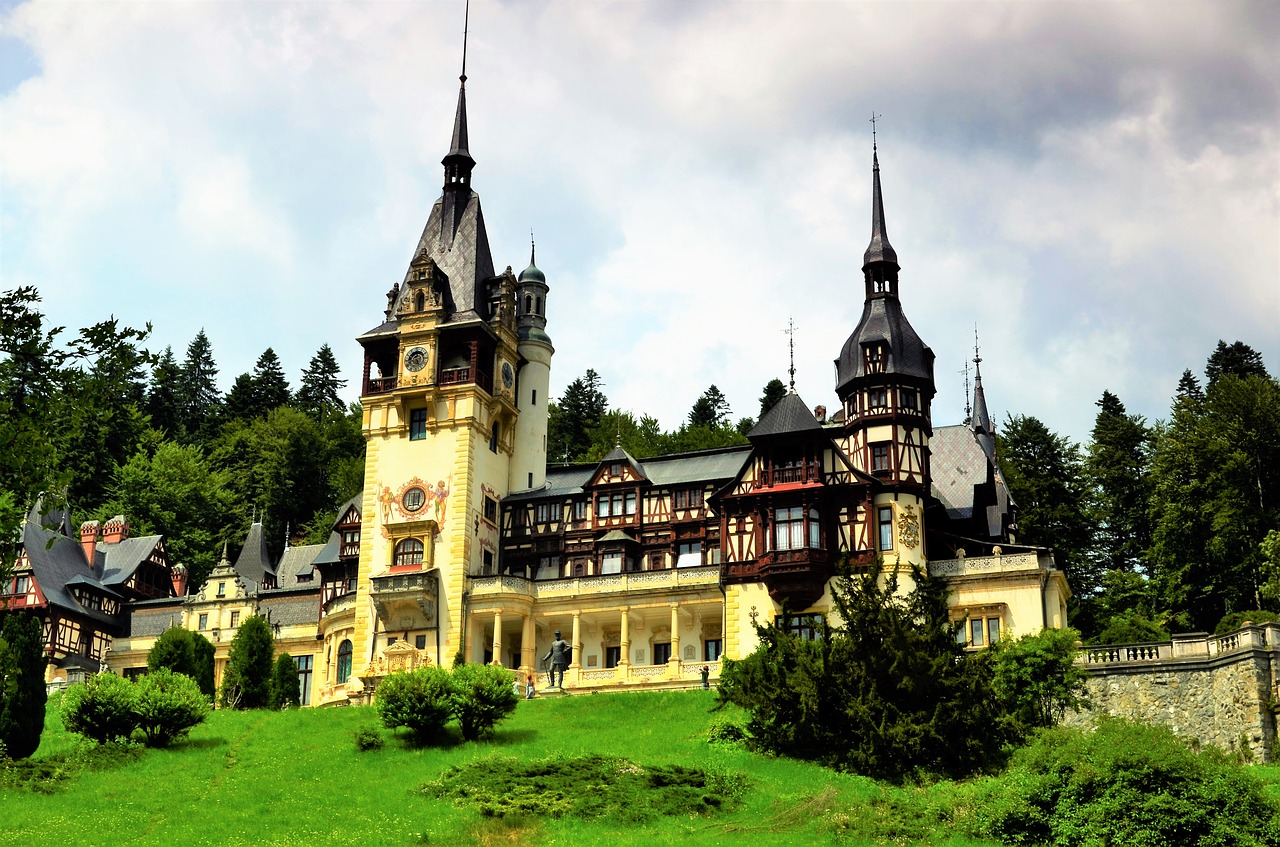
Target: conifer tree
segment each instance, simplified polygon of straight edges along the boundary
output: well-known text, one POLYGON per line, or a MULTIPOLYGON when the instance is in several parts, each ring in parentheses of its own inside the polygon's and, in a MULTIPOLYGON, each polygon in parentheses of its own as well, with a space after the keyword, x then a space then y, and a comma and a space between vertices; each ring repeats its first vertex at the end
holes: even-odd
POLYGON ((274 645, 269 625, 264 617, 253 615, 242 621, 232 642, 222 687, 222 702, 225 707, 243 709, 255 709, 269 706, 273 665, 274 645))
POLYGON ((289 653, 285 652, 278 655, 273 668, 270 697, 270 708, 278 709, 300 706, 300 692, 297 665, 289 653))
POLYGON ((764 387, 760 402, 760 407, 759 418, 763 418, 768 411, 787 394, 787 387, 780 379, 774 378, 767 383, 764 387))
POLYGON ((38 748, 44 724, 46 699, 42 629, 39 619, 28 613, 10 612, 5 617, 0 632, 0 743, 4 754, 13 759, 27 758, 38 748))
POLYGON ((713 384, 696 400, 688 416, 688 424, 695 427, 699 426, 714 429, 720 428, 727 423, 730 413, 730 407, 727 400, 718 387, 713 384))
POLYGON ((220 418, 222 397, 216 382, 218 371, 213 355, 212 346, 202 328, 189 345, 185 359, 181 367, 181 377, 177 394, 180 422, 184 433, 189 440, 202 440, 215 430, 220 418))
POLYGON ((311 359, 307 367, 302 373, 302 380, 294 402, 300 410, 322 423, 329 415, 341 415, 345 410, 345 405, 338 394, 346 385, 347 381, 339 377, 340 369, 332 351, 328 344, 324 344, 311 359))
POLYGON ((1149 502, 1149 470, 1151 434, 1142 417, 1128 414, 1120 398, 1105 390, 1097 404, 1099 408, 1084 469, 1089 483, 1096 512, 1094 523, 1097 543, 1096 557, 1107 569, 1146 572, 1145 558, 1151 536, 1148 514, 1149 502))
POLYGON ((181 436, 180 426, 179 389, 181 369, 173 354, 172 347, 167 346, 153 367, 146 398, 145 407, 151 421, 151 426, 172 439, 181 436))

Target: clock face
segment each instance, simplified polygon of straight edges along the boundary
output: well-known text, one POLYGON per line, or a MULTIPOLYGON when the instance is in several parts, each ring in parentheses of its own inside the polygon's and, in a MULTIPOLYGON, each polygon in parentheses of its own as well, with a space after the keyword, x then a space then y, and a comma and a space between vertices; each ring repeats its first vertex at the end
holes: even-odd
POLYGON ((408 371, 417 372, 423 369, 427 363, 427 353, 426 349, 420 346, 415 346, 406 352, 405 357, 405 366, 408 371))
POLYGON ((501 372, 504 386, 509 389, 512 387, 514 375, 511 365, 507 362, 503 362, 501 372))

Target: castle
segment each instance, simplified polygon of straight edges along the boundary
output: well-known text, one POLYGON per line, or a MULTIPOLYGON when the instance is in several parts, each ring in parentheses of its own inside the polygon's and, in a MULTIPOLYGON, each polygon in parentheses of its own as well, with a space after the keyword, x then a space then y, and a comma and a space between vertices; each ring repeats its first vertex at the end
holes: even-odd
POLYGON ((718 675, 722 657, 741 658, 756 646, 755 625, 782 621, 801 637, 816 637, 832 608, 831 585, 840 560, 866 564, 879 556, 892 569, 926 568, 950 581, 952 614, 972 647, 1066 623, 1067 584, 1048 551, 1016 545, 1016 506, 1001 477, 979 372, 970 423, 933 427, 934 355, 908 322, 900 298, 898 257, 887 236, 878 154, 873 145, 872 235, 862 265, 863 314, 836 356, 838 411, 808 406, 793 390, 762 417, 743 446, 637 460, 619 447, 597 464, 547 467, 547 428, 554 310, 546 277, 533 260, 521 273, 495 270, 468 150, 465 73, 462 77, 442 187, 401 281, 387 293, 380 322, 358 338, 365 354, 360 396, 367 447, 364 491, 342 507, 328 544, 289 548, 278 562, 269 558, 259 523, 233 558, 229 550, 205 584, 189 595, 182 574, 169 565, 159 536, 137 544, 122 517, 108 540, 87 523, 76 540, 65 520, 30 518, 10 601, 42 611, 52 680, 105 664, 121 675, 141 673, 155 636, 172 624, 199 631, 215 643, 219 677, 235 630, 248 614, 266 615, 281 649, 295 658, 305 705, 366 699, 382 676, 399 669, 463 661, 500 663, 524 676, 535 674, 557 630, 573 647, 565 684, 570 691, 687 686, 718 675))

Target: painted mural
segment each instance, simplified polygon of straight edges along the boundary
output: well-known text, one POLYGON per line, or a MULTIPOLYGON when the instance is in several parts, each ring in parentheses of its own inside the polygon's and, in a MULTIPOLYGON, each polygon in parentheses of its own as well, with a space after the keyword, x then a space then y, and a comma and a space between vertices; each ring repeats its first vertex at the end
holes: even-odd
POLYGON ((436 541, 444 529, 448 514, 448 500, 452 487, 452 474, 433 485, 416 476, 394 488, 379 481, 378 503, 381 519, 381 531, 384 538, 389 537, 388 524, 426 520, 433 520, 436 524, 436 541))

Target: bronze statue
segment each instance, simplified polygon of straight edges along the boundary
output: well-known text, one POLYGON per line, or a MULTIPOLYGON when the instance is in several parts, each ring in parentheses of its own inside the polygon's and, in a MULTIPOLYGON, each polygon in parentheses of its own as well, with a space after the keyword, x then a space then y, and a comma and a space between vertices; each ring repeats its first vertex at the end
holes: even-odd
POLYGON ((561 631, 556 629, 548 654, 543 659, 544 663, 549 660, 550 664, 549 669, 550 687, 557 687, 563 690, 563 681, 564 671, 570 660, 571 646, 561 638, 561 631), (559 679, 557 685, 557 670, 559 674, 559 679))

